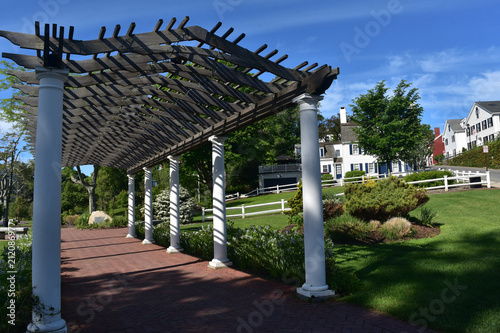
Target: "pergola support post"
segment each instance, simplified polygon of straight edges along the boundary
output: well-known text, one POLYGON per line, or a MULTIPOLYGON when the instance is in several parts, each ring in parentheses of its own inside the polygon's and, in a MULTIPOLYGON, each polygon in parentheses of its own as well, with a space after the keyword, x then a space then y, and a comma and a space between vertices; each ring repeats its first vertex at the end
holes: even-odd
POLYGON ((131 174, 127 175, 128 181, 128 233, 126 237, 127 238, 136 238, 137 236, 135 232, 135 185, 134 181, 135 179, 135 175, 129 175, 131 174))
POLYGON ((177 253, 183 251, 180 245, 180 196, 179 173, 179 156, 168 156, 170 163, 170 245, 166 252, 171 253, 177 253))
POLYGON ((313 298, 327 298, 335 295, 334 291, 328 289, 326 282, 325 255, 322 197, 320 165, 319 148, 319 140, 317 120, 317 115, 318 111, 317 104, 323 98, 320 96, 312 96, 308 94, 303 94, 292 100, 300 106, 300 112, 302 164, 304 237, 305 263, 305 283, 297 291, 299 297, 310 299, 313 298))
POLYGON ((40 80, 38 106, 35 159, 33 222, 32 257, 32 283, 34 295, 39 298, 40 308, 33 309, 32 321, 27 328, 27 332, 67 332, 66 322, 61 318, 61 226, 60 222, 61 200, 62 127, 63 101, 64 82, 68 79, 69 70, 36 67, 36 76, 40 80))
POLYGON ((152 172, 151 168, 144 168, 145 174, 145 203, 144 207, 145 213, 145 237, 142 244, 154 244, 155 242, 153 235, 153 225, 152 220, 153 216, 152 197, 152 172))
POLYGON ((213 219, 214 241, 214 259, 209 263, 209 267, 215 269, 231 266, 232 264, 227 257, 227 241, 226 218, 225 187, 224 156, 224 142, 227 137, 221 137, 211 136, 208 140, 212 142, 212 156, 213 190, 213 219))

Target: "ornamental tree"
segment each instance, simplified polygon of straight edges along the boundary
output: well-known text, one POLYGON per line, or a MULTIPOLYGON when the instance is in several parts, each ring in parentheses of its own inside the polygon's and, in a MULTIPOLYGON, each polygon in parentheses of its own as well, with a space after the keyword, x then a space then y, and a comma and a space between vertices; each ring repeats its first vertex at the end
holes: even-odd
MULTIPOLYGON (((160 192, 155 198, 153 204, 153 208, 154 214, 156 218, 165 222, 170 222, 170 190, 167 189, 160 192)), ((190 195, 188 191, 184 187, 180 186, 180 190, 179 197, 180 201, 179 208, 180 212, 179 213, 180 223, 183 224, 192 222, 192 218, 195 206, 195 201, 190 195)))
POLYGON ((359 126, 354 129, 359 145, 368 154, 376 156, 380 162, 389 163, 399 160, 407 160, 411 153, 419 149, 425 136, 421 134, 425 132, 421 120, 423 109, 417 102, 420 98, 417 88, 411 88, 411 83, 402 80, 394 90, 392 95, 387 95, 388 89, 383 80, 365 94, 354 99, 351 105, 353 115, 351 120, 359 126))

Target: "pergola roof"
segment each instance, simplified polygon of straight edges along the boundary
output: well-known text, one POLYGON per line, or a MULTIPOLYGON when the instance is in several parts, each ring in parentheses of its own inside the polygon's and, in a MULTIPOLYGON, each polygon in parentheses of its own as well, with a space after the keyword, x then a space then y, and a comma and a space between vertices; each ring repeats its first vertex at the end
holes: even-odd
MULTIPOLYGON (((36 55, 2 53, 5 57, 28 69, 33 69, 37 66, 68 68, 71 74, 65 86, 63 114, 62 166, 74 166, 92 164, 122 168, 133 174, 145 167, 151 167, 165 160, 170 155, 178 155, 206 142, 211 135, 222 136, 289 107, 292 103, 292 99, 304 93, 323 94, 337 76, 338 69, 304 62, 291 69, 280 65, 287 55, 271 60, 279 52, 275 50, 265 55, 260 55, 268 46, 264 45, 253 52, 237 45, 246 35, 242 34, 232 41, 228 40, 232 32, 232 27, 221 36, 216 35, 220 22, 210 32, 198 26, 185 26, 190 18, 186 17, 177 27, 175 17, 162 29, 163 20, 158 21, 152 32, 134 34, 135 24, 131 24, 126 34, 120 36, 120 25, 116 26, 111 36, 105 37, 106 28, 101 28, 98 39, 85 41, 73 39, 74 29, 70 27, 69 36, 64 39, 64 28, 52 26, 52 37, 49 24, 41 35, 39 24, 35 24, 35 35, 0 30, 0 35, 22 48, 36 50, 36 55)), ((20 96, 25 105, 28 139, 35 147, 38 95, 36 72, 9 71, 25 83, 15 86, 28 96, 20 96)))

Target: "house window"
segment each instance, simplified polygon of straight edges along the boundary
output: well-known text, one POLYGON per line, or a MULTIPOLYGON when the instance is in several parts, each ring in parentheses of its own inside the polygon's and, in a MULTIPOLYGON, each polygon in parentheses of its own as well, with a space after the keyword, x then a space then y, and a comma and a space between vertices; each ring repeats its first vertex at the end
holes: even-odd
POLYGON ((449 152, 446 152, 446 156, 448 159, 449 156, 449 152))
POLYGON ((451 132, 451 127, 449 123, 448 126, 448 131, 451 132))
POLYGON ((342 168, 341 164, 337 164, 336 167, 336 173, 337 175, 341 175, 342 173, 342 168))
POLYGON ((472 147, 474 147, 478 144, 476 144, 476 140, 475 140, 473 141, 472 142, 472 147))
POLYGON ((353 170, 360 170, 360 164, 359 163, 355 163, 354 165, 353 163, 353 170))
POLYGON ((494 134, 490 134, 492 135, 489 135, 489 141, 494 141, 494 134))
POLYGON ((369 163, 368 166, 368 173, 372 174, 375 173, 375 167, 374 163, 369 163))
POLYGON ((476 114, 476 118, 479 118, 479 110, 477 106, 475 110, 476 114))
POLYGON ((340 154, 340 150, 335 150, 335 157, 340 157, 341 153, 340 154))
POLYGON ((489 139, 488 141, 488 136, 484 136, 486 137, 483 137, 483 141, 485 144, 488 143, 489 139))
POLYGON ((399 163, 397 162, 392 162, 392 171, 395 172, 399 172, 399 163))
POLYGON ((301 148, 296 148, 296 156, 301 156, 301 148))
POLYGON ((353 156, 354 155, 359 155, 359 149, 357 144, 353 144, 352 147, 353 156))
POLYGON ((493 126, 493 117, 491 117, 487 119, 488 128, 493 126))
POLYGON ((482 126, 483 130, 487 128, 487 120, 483 120, 482 122, 482 126))
POLYGON ((477 132, 480 132, 481 130, 481 123, 477 123, 476 128, 477 132))
POLYGON ((445 145, 448 145, 448 139, 445 139, 445 145))
POLYGON ((324 148, 320 148, 320 157, 324 157, 324 148))
POLYGON ((328 173, 328 165, 323 165, 322 168, 322 173, 328 173))
POLYGON ((470 129, 468 126, 466 130, 466 135, 467 137, 471 135, 470 132, 471 134, 470 129))
POLYGON ((456 156, 456 149, 454 149, 453 152, 453 156, 456 156))
POLYGON ((455 141, 455 135, 452 135, 451 140, 453 144, 455 141))

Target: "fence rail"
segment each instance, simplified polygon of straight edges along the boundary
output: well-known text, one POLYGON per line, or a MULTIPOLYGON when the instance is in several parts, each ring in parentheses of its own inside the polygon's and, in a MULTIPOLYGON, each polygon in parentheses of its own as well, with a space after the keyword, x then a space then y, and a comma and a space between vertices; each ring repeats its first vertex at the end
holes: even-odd
MULTIPOLYGON (((282 198, 281 201, 252 205, 247 206, 243 204, 240 206, 230 207, 226 207, 226 211, 231 210, 241 210, 241 214, 236 214, 226 215, 226 217, 240 217, 244 219, 247 216, 266 214, 272 213, 283 212, 291 210, 291 209, 285 206, 286 201, 282 198), (260 207, 270 206, 273 205, 281 205, 281 209, 274 209, 262 211, 252 212, 247 212, 246 210, 251 208, 260 207)), ((202 220, 204 223, 206 219, 213 219, 212 215, 207 216, 206 212, 213 212, 213 209, 205 209, 203 206, 202 211, 202 220)))

